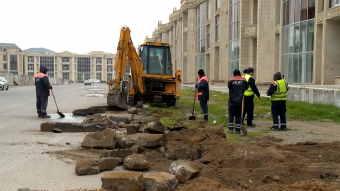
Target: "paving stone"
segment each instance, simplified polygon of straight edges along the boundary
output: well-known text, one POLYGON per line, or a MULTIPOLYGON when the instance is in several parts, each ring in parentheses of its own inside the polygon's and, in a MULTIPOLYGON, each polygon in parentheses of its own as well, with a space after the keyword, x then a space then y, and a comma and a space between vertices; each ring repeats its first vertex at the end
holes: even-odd
POLYGON ((104 131, 100 132, 91 133, 86 135, 82 143, 81 142, 81 147, 89 148, 102 149, 114 149, 115 147, 116 140, 115 139, 116 133, 114 129, 105 129, 104 131))
POLYGON ((85 159, 78 162, 77 163, 75 167, 75 173, 78 175, 85 175, 98 174, 99 172, 98 164, 98 160, 92 159, 85 159))
POLYGON ((168 173, 162 172, 160 173, 156 173, 144 174, 142 180, 142 184, 143 190, 148 191, 172 191, 176 190, 176 188, 179 182, 178 181, 174 175, 168 173))
POLYGON ((105 171, 114 169, 115 167, 119 165, 122 161, 122 159, 118 158, 111 157, 107 157, 105 158, 100 158, 98 161, 98 165, 99 171, 105 171))
POLYGON ((140 154, 135 154, 128 156, 124 159, 124 163, 123 165, 125 169, 130 170, 144 170, 148 168, 149 167, 149 163, 147 161, 145 156, 140 154))
POLYGON ((165 145, 166 143, 166 142, 165 138, 163 134, 141 134, 138 138, 138 144, 145 147, 160 147, 165 145))
POLYGON ((142 176, 143 176, 141 172, 106 172, 101 178, 102 184, 102 188, 107 190, 122 191, 140 191, 141 187, 141 182, 142 176))
POLYGON ((199 172, 199 171, 193 168, 188 161, 180 160, 176 161, 174 161, 170 166, 170 173, 176 176, 176 177, 180 183, 185 183, 191 179, 195 177, 196 177, 199 172))

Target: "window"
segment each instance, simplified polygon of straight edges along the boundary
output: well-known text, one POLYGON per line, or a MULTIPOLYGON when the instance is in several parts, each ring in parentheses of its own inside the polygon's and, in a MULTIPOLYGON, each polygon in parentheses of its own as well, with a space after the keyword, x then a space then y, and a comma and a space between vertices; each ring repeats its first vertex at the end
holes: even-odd
POLYGON ((34 64, 28 64, 28 70, 30 71, 34 71, 34 64))
POLYGON ((210 47, 210 25, 207 25, 207 49, 211 48, 210 47))
POLYGON ((220 26, 219 25, 220 19, 219 15, 216 15, 215 18, 215 41, 219 41, 219 30, 220 26))
POLYGON ((69 70, 69 65, 67 64, 63 64, 62 66, 62 70, 69 70))
POLYGON ((3 65, 3 69, 6 69, 7 71, 7 63, 4 63, 3 65))
POLYGON ((30 63, 34 63, 34 57, 32 56, 28 56, 28 62, 30 63))
POLYGON ((101 80, 101 73, 96 73, 96 78, 97 80, 101 80))
POLYGON ((108 80, 112 79, 113 75, 111 74, 107 74, 107 80, 108 80))
POLYGON ((85 80, 90 79, 90 64, 90 58, 88 57, 78 57, 77 60, 77 81, 79 81, 81 82, 85 80))
POLYGON ((30 77, 34 77, 34 72, 28 72, 27 76, 28 75, 30 77))
POLYGON ((240 25, 239 27, 240 19, 240 0, 230 0, 229 17, 229 61, 228 66, 229 76, 233 76, 232 71, 236 70, 234 69, 239 69, 239 56, 240 36, 240 25))
POLYGON ((17 55, 10 55, 10 70, 17 70, 18 67, 17 62, 17 55))
POLYGON ((102 64, 102 58, 96 58, 96 64, 102 64))
POLYGON ((204 2, 198 6, 197 16, 198 18, 198 28, 197 32, 198 42, 198 52, 205 52, 205 36, 206 38, 205 29, 206 28, 205 23, 206 19, 205 14, 206 14, 204 8, 205 10, 205 6, 206 7, 204 2))
POLYGON ((207 19, 208 21, 211 17, 210 4, 210 0, 207 0, 207 19))
POLYGON ((3 55, 3 61, 7 61, 7 55, 3 55))
POLYGON ((50 78, 54 78, 54 57, 40 57, 40 64, 41 66, 45 66, 48 70, 47 74, 50 78))
POLYGON ((65 80, 69 80, 69 73, 62 73, 62 79, 65 80))
POLYGON ((168 32, 168 42, 171 46, 172 42, 172 30, 171 28, 168 32))
POLYGON ((340 0, 329 0, 329 8, 340 6, 340 0))
POLYGON ((62 62, 69 62, 69 58, 67 57, 62 57, 62 62))
POLYGON ((112 66, 107 66, 107 72, 112 72, 112 66))
POLYGON ((110 57, 108 60, 107 58, 107 63, 108 65, 112 65, 112 59, 110 57))
POLYGON ((220 8, 220 0, 215 0, 216 10, 220 8))
POLYGON ((101 65, 97 65, 96 67, 96 71, 102 71, 102 66, 101 65))

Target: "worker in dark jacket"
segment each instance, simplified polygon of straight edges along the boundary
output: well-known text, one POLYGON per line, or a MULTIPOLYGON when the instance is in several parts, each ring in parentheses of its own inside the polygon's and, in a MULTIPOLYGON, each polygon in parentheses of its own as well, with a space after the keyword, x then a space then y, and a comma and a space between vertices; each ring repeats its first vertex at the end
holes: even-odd
POLYGON ((244 124, 244 118, 246 113, 247 115, 247 126, 251 127, 255 127, 255 124, 253 124, 253 120, 254 102, 254 95, 256 95, 260 101, 261 99, 260 93, 258 90, 253 77, 254 75, 254 69, 251 67, 250 66, 247 70, 247 75, 246 73, 245 78, 249 85, 248 89, 245 91, 244 96, 244 111, 242 119, 242 123, 244 124))
POLYGON ((197 92, 199 103, 200 101, 200 106, 202 110, 204 117, 204 121, 208 121, 208 107, 207 103, 209 100, 209 81, 207 77, 205 76, 204 71, 205 70, 200 69, 198 72, 197 85, 196 83, 195 88, 197 88, 197 92))
POLYGON ((47 69, 46 67, 42 66, 40 68, 40 72, 35 76, 36 96, 36 106, 39 119, 40 118, 49 118, 52 116, 48 115, 47 114, 47 110, 49 92, 52 87, 46 74, 48 70, 47 69))
POLYGON ((229 96, 228 106, 229 118, 228 133, 233 133, 234 127, 234 118, 236 127, 235 128, 235 132, 236 134, 240 134, 240 130, 242 111, 242 104, 245 90, 248 89, 248 83, 247 83, 245 78, 241 77, 241 72, 237 69, 233 71, 234 77, 230 78, 228 82, 229 96))
POLYGON ((275 72, 273 76, 273 80, 274 80, 271 84, 266 94, 271 97, 271 110, 273 121, 273 125, 271 129, 271 130, 276 131, 280 130, 285 131, 286 131, 286 101, 288 88, 288 84, 282 77, 280 72, 275 72), (280 126, 279 128, 279 124, 278 117, 280 117, 280 126))

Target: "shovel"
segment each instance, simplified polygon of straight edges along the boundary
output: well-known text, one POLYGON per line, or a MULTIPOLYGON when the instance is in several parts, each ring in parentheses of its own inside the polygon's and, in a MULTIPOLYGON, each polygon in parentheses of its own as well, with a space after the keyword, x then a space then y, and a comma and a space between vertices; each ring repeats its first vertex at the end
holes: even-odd
POLYGON ((243 118, 244 106, 244 97, 243 95, 242 102, 241 117, 241 121, 240 128, 243 134, 246 135, 248 134, 246 133, 248 133, 246 128, 244 126, 242 120, 243 122, 243 118))
POLYGON ((53 92, 51 88, 51 91, 54 99, 55 105, 56 103, 57 111, 58 115, 62 118, 66 117, 65 116, 63 113, 59 112, 59 111, 55 97, 53 92))
POLYGON ((195 89, 195 93, 193 105, 192 115, 190 117, 189 115, 189 120, 195 120, 196 118, 196 116, 194 114, 195 103, 197 91, 197 89, 195 89))

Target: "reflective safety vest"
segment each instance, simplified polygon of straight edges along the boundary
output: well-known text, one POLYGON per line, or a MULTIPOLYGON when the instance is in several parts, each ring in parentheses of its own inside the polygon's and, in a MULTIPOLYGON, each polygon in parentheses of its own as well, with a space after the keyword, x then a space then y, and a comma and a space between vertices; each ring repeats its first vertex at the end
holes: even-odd
MULTIPOLYGON (((249 88, 244 92, 244 96, 250 96, 254 95, 254 93, 250 85, 249 88)), ((248 74, 247 74, 244 76, 247 82, 248 82, 250 77, 252 76, 248 74)))
POLYGON ((280 100, 286 100, 287 96, 288 85, 286 81, 284 79, 280 79, 280 80, 273 81, 272 84, 277 86, 277 90, 272 94, 271 99, 271 100, 275 101, 280 100))

